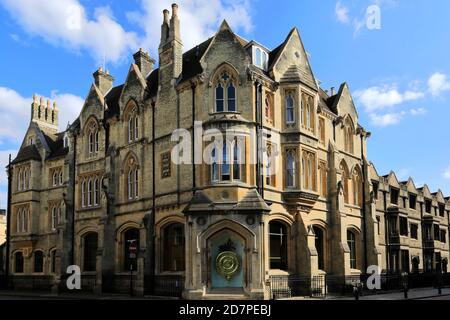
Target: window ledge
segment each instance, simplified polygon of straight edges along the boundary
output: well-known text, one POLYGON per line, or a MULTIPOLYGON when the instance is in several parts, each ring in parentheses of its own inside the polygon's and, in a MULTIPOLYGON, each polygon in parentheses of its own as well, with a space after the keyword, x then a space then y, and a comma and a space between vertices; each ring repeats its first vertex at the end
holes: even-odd
POLYGON ((92 211, 95 210, 100 209, 103 207, 100 205, 96 205, 98 206, 84 207, 84 208, 82 207, 78 208, 77 211, 82 212, 92 211))
POLYGON ((218 112, 214 111, 215 112, 210 112, 209 115, 212 116, 219 115, 236 114, 242 114, 242 112, 236 111, 222 111, 218 112))
POLYGON ((269 272, 269 276, 275 276, 288 275, 292 274, 288 271, 287 271, 279 269, 270 269, 269 272))

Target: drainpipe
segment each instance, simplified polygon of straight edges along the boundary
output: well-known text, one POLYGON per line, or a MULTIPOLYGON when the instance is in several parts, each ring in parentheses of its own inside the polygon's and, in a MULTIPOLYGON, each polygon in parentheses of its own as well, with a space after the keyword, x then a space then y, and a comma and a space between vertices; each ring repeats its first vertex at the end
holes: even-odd
POLYGON ((7 172, 8 170, 8 184, 7 207, 7 213, 6 220, 7 218, 6 233, 6 257, 5 261, 6 265, 5 264, 6 287, 9 288, 9 280, 10 258, 10 246, 11 224, 11 213, 12 183, 12 177, 11 158, 11 154, 9 154, 9 162, 7 172))
POLYGON ((151 239, 150 240, 151 244, 150 245, 150 280, 149 287, 154 291, 155 275, 155 254, 156 250, 155 245, 155 224, 156 198, 155 200, 156 194, 156 179, 155 177, 156 173, 156 169, 155 158, 156 160, 155 151, 155 103, 152 103, 152 212, 150 218, 150 223, 149 223, 151 239))
POLYGON ((75 265, 75 257, 74 253, 75 243, 75 205, 76 201, 75 196, 75 191, 76 169, 76 161, 77 137, 75 133, 73 136, 74 140, 73 161, 72 184, 73 182, 72 199, 72 216, 71 237, 71 253, 70 257, 71 265, 75 265))
POLYGON ((388 225, 389 221, 387 217, 387 206, 386 202, 387 200, 386 191, 383 190, 384 211, 385 225, 385 242, 386 248, 385 252, 386 258, 386 268, 388 273, 390 273, 390 269, 389 252, 389 243, 388 238, 389 240, 388 229, 389 231, 388 225))
POLYGON ((363 189, 362 196, 363 223, 364 243, 364 259, 365 271, 367 271, 368 264, 367 243, 367 235, 366 214, 367 214, 366 209, 366 195, 365 191, 366 179, 366 170, 365 172, 366 162, 364 156, 364 135, 362 134, 360 135, 361 143, 361 156, 363 168, 362 173, 362 191, 363 189))
POLYGON ((263 181, 261 173, 262 145, 262 135, 263 131, 262 130, 263 126, 262 113, 262 105, 261 101, 262 95, 262 86, 259 82, 255 82, 255 101, 256 106, 255 110, 256 122, 256 151, 257 155, 256 168, 256 183, 257 189, 262 198, 264 198, 264 188, 263 181))
POLYGON ((196 85, 192 84, 191 88, 192 92, 192 141, 191 145, 192 151, 192 182, 193 194, 195 193, 196 185, 196 174, 195 153, 195 123, 196 103, 195 95, 196 91, 196 85))

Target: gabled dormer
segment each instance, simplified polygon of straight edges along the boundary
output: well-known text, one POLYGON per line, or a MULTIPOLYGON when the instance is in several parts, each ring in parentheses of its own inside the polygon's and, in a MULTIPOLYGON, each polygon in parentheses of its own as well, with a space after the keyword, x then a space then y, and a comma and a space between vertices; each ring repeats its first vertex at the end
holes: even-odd
POLYGON ((254 41, 250 41, 246 47, 248 51, 252 58, 252 64, 257 67, 263 70, 264 71, 268 71, 269 65, 269 58, 270 52, 268 49, 254 41))

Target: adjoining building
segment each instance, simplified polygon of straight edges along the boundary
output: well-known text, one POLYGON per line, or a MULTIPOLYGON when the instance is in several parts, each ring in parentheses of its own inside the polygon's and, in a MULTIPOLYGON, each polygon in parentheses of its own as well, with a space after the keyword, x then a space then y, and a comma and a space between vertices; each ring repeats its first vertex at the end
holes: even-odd
POLYGON ((113 76, 101 68, 97 71, 79 117, 63 132, 58 132, 58 115, 65 107, 34 97, 31 107, 31 121, 17 156, 12 163, 11 262, 11 283, 17 289, 38 283, 55 290, 64 289, 66 270, 69 265, 81 266, 83 288, 100 292, 128 292, 130 266, 135 270, 134 289, 137 294, 164 291, 164 284, 176 283, 186 299, 199 299, 236 296, 257 299, 269 298, 270 281, 274 276, 361 275, 373 264, 387 272, 432 272, 439 268, 446 270, 449 257, 448 237, 450 202, 441 192, 431 193, 428 187, 416 188, 413 181, 399 182, 393 173, 380 177, 367 157, 367 140, 371 135, 360 124, 348 84, 344 83, 337 89, 323 90, 314 76, 298 30, 294 28, 277 47, 271 50, 256 41, 248 41, 234 33, 225 21, 214 36, 184 53, 177 5, 172 5, 172 14, 164 10, 159 51, 159 68, 155 69, 155 60, 142 50, 134 54, 125 83, 115 86, 113 76), (190 147, 183 150, 183 157, 210 159, 175 164, 173 131, 184 128, 184 140, 190 147), (221 144, 210 145, 212 140, 224 132, 230 133, 221 144), (129 258, 132 241, 137 247, 137 259, 129 258))

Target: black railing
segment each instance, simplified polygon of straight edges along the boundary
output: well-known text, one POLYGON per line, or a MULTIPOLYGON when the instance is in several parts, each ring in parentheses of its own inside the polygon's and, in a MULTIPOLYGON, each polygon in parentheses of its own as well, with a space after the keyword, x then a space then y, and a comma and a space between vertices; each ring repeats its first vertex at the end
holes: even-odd
POLYGON ((184 277, 181 275, 157 275, 154 279, 154 285, 153 289, 151 293, 157 296, 175 297, 182 298, 182 293, 184 289, 184 277))
POLYGON ((352 275, 346 276, 324 275, 315 276, 311 277, 307 276, 292 275, 270 276, 270 299, 280 299, 304 296, 302 297, 324 298, 328 295, 337 296, 347 296, 354 295, 357 288, 360 295, 372 295, 390 292, 402 291, 406 288, 409 289, 431 287, 436 288, 450 286, 450 273, 440 275, 435 273, 426 273, 422 274, 408 274, 404 275, 400 274, 389 275, 385 274, 380 275, 379 283, 375 282, 369 275, 352 275))

